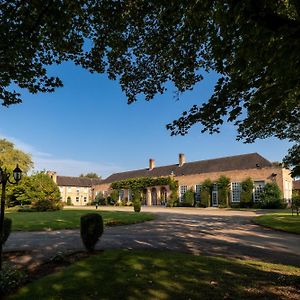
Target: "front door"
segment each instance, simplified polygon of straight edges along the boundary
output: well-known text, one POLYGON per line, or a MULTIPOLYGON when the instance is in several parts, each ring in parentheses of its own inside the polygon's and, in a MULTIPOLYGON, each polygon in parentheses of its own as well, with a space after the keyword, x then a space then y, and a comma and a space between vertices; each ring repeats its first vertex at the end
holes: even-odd
POLYGON ((152 205, 157 205, 158 204, 157 201, 157 193, 156 188, 153 188, 151 191, 151 195, 152 205))
POLYGON ((218 206, 218 191, 212 191, 212 206, 218 206))

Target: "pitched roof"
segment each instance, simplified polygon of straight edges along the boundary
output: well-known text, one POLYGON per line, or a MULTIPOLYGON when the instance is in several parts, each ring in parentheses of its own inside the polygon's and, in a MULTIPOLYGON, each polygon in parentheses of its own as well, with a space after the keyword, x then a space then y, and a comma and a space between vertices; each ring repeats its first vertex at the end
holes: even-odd
POLYGON ((241 170, 257 168, 270 167, 272 166, 272 163, 257 153, 249 153, 251 154, 246 154, 234 156, 205 160, 198 161, 186 163, 181 166, 177 164, 170 165, 158 167, 156 167, 151 170, 147 169, 149 168, 117 173, 113 174, 100 183, 110 183, 131 178, 142 177, 153 177, 168 176, 172 174, 176 176, 181 176, 186 175, 206 173, 215 172, 221 172, 233 170, 241 170))
POLYGON ((61 176, 57 176, 57 185, 60 186, 67 186, 86 187, 90 187, 94 185, 101 184, 102 180, 100 179, 92 178, 94 179, 83 177, 77 177, 61 176))
POLYGON ((297 180, 293 181, 293 189, 298 190, 300 190, 300 180, 297 180))

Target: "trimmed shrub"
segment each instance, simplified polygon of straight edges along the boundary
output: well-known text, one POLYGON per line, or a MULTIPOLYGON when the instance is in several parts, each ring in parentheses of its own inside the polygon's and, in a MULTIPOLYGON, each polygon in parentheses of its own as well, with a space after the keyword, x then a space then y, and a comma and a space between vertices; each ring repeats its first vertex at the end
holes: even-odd
POLYGON ((2 245, 4 245, 8 238, 11 232, 12 224, 12 220, 8 218, 4 218, 4 226, 3 233, 1 241, 2 241, 2 245))
POLYGON ((218 190, 218 206, 223 208, 228 206, 229 205, 229 201, 230 183, 230 178, 227 177, 222 175, 223 176, 220 176, 217 182, 218 190))
POLYGON ((141 201, 137 199, 133 201, 133 205, 135 213, 136 212, 140 212, 141 210, 141 201))
POLYGON ((282 199, 281 195, 281 191, 276 183, 267 183, 265 186, 263 191, 260 196, 260 200, 257 204, 262 208, 274 209, 280 208, 284 208, 285 206, 282 199))
POLYGON ((110 199, 106 202, 110 205, 114 205, 119 199, 119 191, 117 190, 112 190, 110 194, 110 199))
POLYGON ((56 211, 62 209, 62 203, 59 201, 57 201, 49 199, 41 199, 36 201, 32 204, 32 208, 35 210, 40 212, 45 211, 56 211))
POLYGON ((81 216, 80 229, 81 238, 84 245, 87 250, 87 251, 92 252, 94 249, 96 244, 103 233, 103 220, 101 215, 96 213, 90 213, 81 216))
POLYGON ((25 273, 14 267, 6 263, 4 263, 1 271, 0 272, 0 296, 6 294, 13 291, 19 287, 27 281, 28 277, 25 273))
POLYGON ((142 201, 141 195, 141 191, 139 190, 133 190, 132 193, 132 201, 135 213, 136 212, 140 212, 141 208, 141 199, 142 201))
POLYGON ((195 194, 193 190, 194 189, 190 189, 186 191, 183 196, 183 202, 181 204, 182 206, 187 207, 192 207, 194 206, 195 198, 195 194))
POLYGON ((200 195, 201 203, 200 205, 203 207, 207 207, 211 205, 211 197, 213 185, 212 181, 209 179, 207 179, 202 183, 200 195))
POLYGON ((248 178, 242 182, 241 183, 241 194, 240 207, 244 208, 248 208, 253 206, 253 191, 254 185, 253 181, 250 177, 248 178))

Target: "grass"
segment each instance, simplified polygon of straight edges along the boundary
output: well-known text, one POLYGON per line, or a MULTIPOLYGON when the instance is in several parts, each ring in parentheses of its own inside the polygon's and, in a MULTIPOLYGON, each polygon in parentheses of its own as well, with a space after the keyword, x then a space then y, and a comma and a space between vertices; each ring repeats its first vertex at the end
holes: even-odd
POLYGON ((21 299, 67 299, 106 299, 110 300, 117 299, 143 300, 158 299, 168 300, 175 299, 270 299, 297 299, 300 285, 300 268, 284 265, 272 264, 256 261, 229 259, 217 257, 196 256, 173 252, 113 250, 107 251, 76 263, 62 270, 35 281, 22 288, 8 298, 12 300, 21 299))
POLYGON ((257 217, 253 220, 255 223, 278 230, 284 231, 292 233, 300 234, 300 216, 295 215, 293 216, 289 213, 275 213, 273 214, 268 214, 257 217))
POLYGON ((6 217, 12 218, 12 231, 33 231, 48 230, 71 229, 75 229, 80 227, 80 219, 81 215, 92 212, 94 213, 96 212, 101 214, 104 220, 104 224, 109 226, 116 225, 123 225, 137 223, 152 220, 154 219, 154 215, 150 213, 143 213, 112 211, 81 210, 75 209, 77 210, 64 210, 52 212, 14 212, 6 211, 6 217))

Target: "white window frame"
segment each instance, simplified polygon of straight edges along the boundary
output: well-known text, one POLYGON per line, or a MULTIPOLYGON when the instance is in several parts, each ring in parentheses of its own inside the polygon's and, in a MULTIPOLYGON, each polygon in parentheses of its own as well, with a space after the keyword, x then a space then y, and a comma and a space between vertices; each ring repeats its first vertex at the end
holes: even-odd
POLYGON ((201 189, 202 185, 200 184, 196 184, 194 188, 195 188, 195 198, 196 202, 200 202, 201 200, 201 189))
POLYGON ((242 189, 241 182, 231 182, 231 202, 234 203, 239 203, 241 200, 241 195, 242 189))
POLYGON ((265 181, 263 180, 256 180, 258 181, 254 181, 253 198, 253 202, 256 203, 260 201, 260 195, 263 191, 265 186, 265 181))
POLYGON ((183 198, 185 193, 188 189, 187 185, 183 185, 179 186, 179 192, 180 198, 180 202, 183 202, 183 198))

